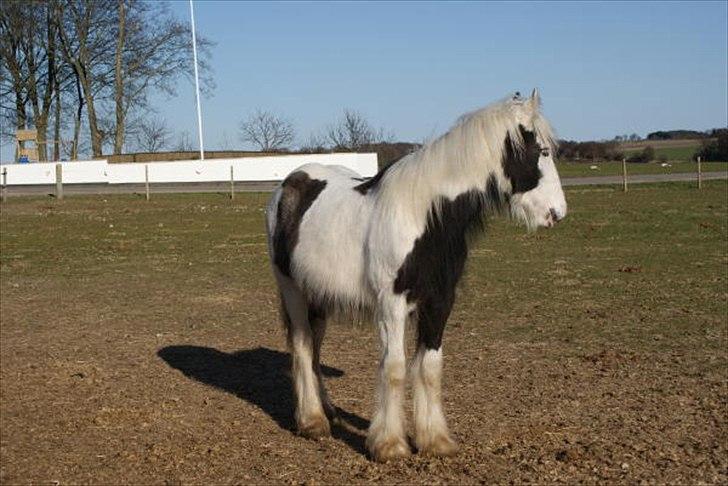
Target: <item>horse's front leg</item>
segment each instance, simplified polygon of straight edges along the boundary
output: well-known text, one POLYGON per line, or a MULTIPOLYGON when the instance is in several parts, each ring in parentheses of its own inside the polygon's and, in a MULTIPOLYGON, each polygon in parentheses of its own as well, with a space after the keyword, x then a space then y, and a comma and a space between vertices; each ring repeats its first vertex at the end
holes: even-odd
POLYGON ((457 445, 452 439, 448 429, 442 407, 441 396, 442 352, 442 335, 452 304, 452 298, 447 297, 451 293, 445 293, 435 304, 432 299, 427 299, 420 303, 418 311, 418 346, 412 369, 415 434, 415 444, 420 453, 428 455, 445 456, 454 455, 457 451, 457 445))
POLYGON ((376 316, 381 338, 382 353, 379 373, 376 409, 368 432, 367 447, 373 459, 382 462, 409 455, 410 451, 406 438, 404 423, 403 408, 406 374, 404 339, 405 325, 408 312, 408 306, 405 297, 389 293, 380 296, 376 316))

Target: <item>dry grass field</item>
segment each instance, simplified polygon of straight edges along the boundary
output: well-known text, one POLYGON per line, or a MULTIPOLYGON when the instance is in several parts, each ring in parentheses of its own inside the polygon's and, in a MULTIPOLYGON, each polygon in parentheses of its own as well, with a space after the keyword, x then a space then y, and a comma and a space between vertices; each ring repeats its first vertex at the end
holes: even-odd
POLYGON ((684 148, 689 147, 698 149, 704 140, 698 139, 669 139, 667 140, 642 140, 630 142, 621 142, 620 147, 625 150, 641 150, 647 146, 651 146, 656 149, 669 148, 684 148))
POLYGON ((414 456, 398 463, 378 464, 367 459, 363 444, 372 407, 378 336, 370 324, 332 323, 323 351, 327 384, 344 420, 330 438, 315 442, 294 435, 288 357, 277 315, 277 299, 267 261, 263 224, 264 193, 240 195, 232 202, 220 194, 154 195, 150 203, 133 195, 68 197, 64 200, 15 197, 0 207, 0 484, 53 484, 450 483, 619 483, 726 484, 728 478, 727 184, 716 180, 699 191, 689 184, 640 185, 624 194, 611 187, 569 188, 570 215, 556 229, 529 234, 501 218, 492 221, 487 237, 476 242, 445 337, 444 401, 451 428, 462 448, 458 456, 441 460, 414 456))
POLYGON ((699 151, 704 141, 710 141, 715 139, 702 140, 700 139, 671 139, 669 140, 644 140, 633 142, 624 142, 620 144, 620 148, 628 157, 636 153, 641 151, 648 146, 652 147, 655 151, 655 157, 657 161, 661 159, 673 162, 691 162, 694 158, 695 154, 699 151))

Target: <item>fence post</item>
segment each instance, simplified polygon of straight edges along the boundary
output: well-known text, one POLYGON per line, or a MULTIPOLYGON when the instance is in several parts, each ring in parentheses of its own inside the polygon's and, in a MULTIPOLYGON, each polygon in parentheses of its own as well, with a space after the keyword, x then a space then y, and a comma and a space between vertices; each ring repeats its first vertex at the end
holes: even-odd
POLYGON ((5 203, 7 196, 6 196, 7 174, 7 168, 3 168, 2 173, 2 182, 0 188, 0 200, 5 203))
POLYGON ((56 181, 56 197, 59 201, 63 199, 63 192, 62 171, 62 167, 61 163, 56 163, 55 167, 56 181))
POLYGON ((702 189, 702 173, 701 162, 701 158, 699 155, 697 158, 697 185, 698 189, 702 189))
POLYGON ((627 169, 626 158, 623 158, 622 162, 623 182, 623 192, 627 192, 628 188, 627 175, 627 169))
POLYGON ((230 191, 231 189, 230 197, 232 201, 234 198, 234 168, 231 164, 230 169, 230 191))
POLYGON ((149 164, 145 164, 145 197, 148 202, 150 199, 149 177, 148 165, 149 164))

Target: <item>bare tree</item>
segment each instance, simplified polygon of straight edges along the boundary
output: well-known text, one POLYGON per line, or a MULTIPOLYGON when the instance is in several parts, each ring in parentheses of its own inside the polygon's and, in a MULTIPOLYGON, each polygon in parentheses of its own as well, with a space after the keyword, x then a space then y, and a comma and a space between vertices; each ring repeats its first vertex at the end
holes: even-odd
POLYGON ((114 154, 120 154, 122 150, 124 142, 124 118, 125 112, 123 108, 124 90, 124 77, 123 72, 124 58, 123 58, 126 41, 126 37, 127 9, 125 0, 118 0, 117 40, 114 58, 114 86, 115 116, 116 128, 114 136, 114 154))
POLYGON ((376 143, 391 141, 392 135, 385 132, 384 128, 376 129, 371 126, 361 113, 349 109, 345 109, 342 118, 334 125, 328 128, 326 135, 334 150, 349 150, 356 151, 376 143))
POLYGON ((5 3, 0 11, 0 102, 4 111, 3 128, 4 136, 13 137, 15 132, 8 129, 11 121, 18 130, 25 128, 28 121, 27 104, 27 93, 25 80, 27 69, 21 45, 23 35, 21 30, 26 12, 19 1, 5 3), (13 96, 15 101, 14 105, 5 103, 13 96))
POLYGON ((179 133, 177 141, 175 145, 175 150, 182 152, 191 151, 194 149, 189 131, 185 130, 179 133))
MULTIPOLYGON (((179 77, 191 79, 194 68, 192 61, 192 51, 190 27, 185 23, 178 21, 170 12, 166 3, 125 0, 116 0, 117 21, 115 29, 116 40, 114 59, 114 91, 113 95, 115 116, 114 153, 121 153, 124 143, 127 116, 134 110, 145 111, 148 105, 147 97, 151 88, 171 96, 176 94, 175 90, 179 77)), ((197 43, 199 54, 198 61, 202 78, 202 92, 210 92, 214 86, 210 71, 208 60, 212 43, 198 34, 197 43)))
POLYGON ((227 151, 232 149, 232 145, 227 130, 223 129, 219 144, 220 148, 227 151))
POLYGON ((37 131, 37 138, 40 160, 47 160, 47 149, 46 145, 48 126, 55 91, 60 88, 57 47, 57 26, 53 19, 53 3, 49 0, 34 2, 15 1, 5 2, 0 10, 0 55, 3 77, 7 74, 9 79, 0 83, 5 85, 1 91, 13 93, 15 97, 15 120, 17 128, 26 128, 31 120, 37 131))
MULTIPOLYGON (((158 2, 123 0, 78 0, 72 2, 58 1, 56 11, 62 50, 66 62, 73 67, 77 81, 79 97, 77 123, 80 119, 81 106, 85 104, 93 154, 96 158, 102 154, 105 143, 113 143, 113 153, 121 153, 129 126, 129 116, 135 110, 146 112, 149 104, 148 95, 152 88, 174 96, 176 82, 180 76, 188 76, 193 71, 189 26, 178 21, 170 13, 166 4, 158 2), (113 105, 113 123, 102 127, 99 107, 113 105)), ((201 52, 200 60, 203 76, 203 89, 212 90, 212 84, 208 62, 210 42, 201 37, 197 42, 201 52)))
POLYGON ((240 137, 243 142, 247 142, 255 145, 262 151, 266 152, 273 151, 279 151, 288 147, 294 141, 294 129, 291 122, 283 118, 266 111, 256 110, 256 112, 240 123, 240 137))
POLYGON ((170 134, 165 121, 159 118, 153 118, 140 122, 136 136, 138 146, 142 151, 149 152, 157 152, 167 145, 170 134))
POLYGON ((64 58, 73 68, 86 107, 90 136, 92 155, 97 158, 102 155, 103 136, 100 130, 96 101, 98 97, 103 97, 110 85, 113 78, 113 64, 108 62, 109 52, 113 56, 115 43, 113 31, 116 25, 116 2, 112 0, 81 0, 72 2, 56 2, 56 20, 59 26, 59 39, 64 58))
POLYGON ((105 112, 99 115, 98 120, 98 126, 99 136, 101 141, 102 147, 112 146, 113 146, 114 140, 115 126, 112 114, 105 112))
POLYGON ((319 133, 311 133, 304 144, 300 147, 300 151, 306 153, 320 153, 329 151, 327 144, 327 136, 323 134, 319 133))
MULTIPOLYGON (((120 153, 136 117, 150 112, 148 95, 154 90, 173 96, 180 76, 191 79, 193 70, 189 25, 179 21, 171 14, 166 3, 149 0, 4 0, 0 9, 0 108, 2 116, 4 140, 10 132, 9 122, 17 129, 34 127, 38 131, 39 153, 41 159, 47 159, 47 139, 58 141, 64 128, 64 120, 73 120, 73 144, 70 149, 72 158, 78 157, 81 126, 88 126, 91 152, 94 157, 101 156, 105 147, 112 146, 114 153, 120 153)), ((208 60, 211 43, 202 37, 197 37, 203 93, 213 89, 208 60)), ((53 152, 54 157, 60 156, 60 147, 56 141, 53 152)))

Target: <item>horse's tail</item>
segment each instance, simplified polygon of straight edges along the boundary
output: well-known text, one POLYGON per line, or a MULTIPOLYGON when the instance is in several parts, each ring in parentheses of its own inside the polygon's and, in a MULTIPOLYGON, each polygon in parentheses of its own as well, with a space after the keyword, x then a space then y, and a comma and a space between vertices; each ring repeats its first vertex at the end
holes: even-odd
POLYGON ((279 292, 280 305, 279 307, 280 321, 284 331, 286 332, 287 338, 290 341, 290 334, 292 323, 291 318, 286 308, 284 300, 282 293, 279 292))
POLYGON ((275 230, 278 223, 277 219, 279 202, 282 194, 281 186, 279 185, 272 193, 267 205, 265 213, 265 218, 267 239, 270 261, 272 264, 274 261, 274 256, 273 239, 275 234, 275 230))

